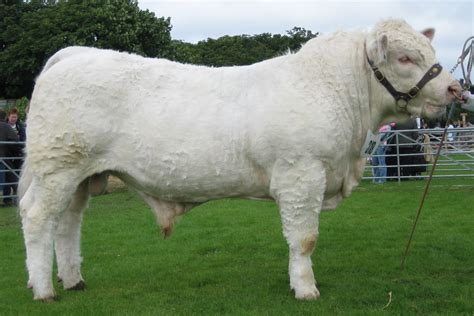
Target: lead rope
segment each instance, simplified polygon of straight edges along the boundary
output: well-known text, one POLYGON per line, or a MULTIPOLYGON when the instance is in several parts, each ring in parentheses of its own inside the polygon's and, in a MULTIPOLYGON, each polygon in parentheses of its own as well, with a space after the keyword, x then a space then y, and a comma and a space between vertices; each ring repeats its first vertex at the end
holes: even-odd
MULTIPOLYGON (((403 271, 409 250, 413 237, 424 203, 427 194, 429 189, 434 172, 436 168, 439 156, 446 137, 448 127, 448 123, 452 116, 453 115, 456 102, 452 101, 450 109, 446 123, 440 142, 439 146, 436 153, 435 160, 432 167, 430 171, 429 177, 424 190, 418 209, 408 242, 402 259, 400 268, 403 271)), ((471 70, 474 57, 473 53, 474 41, 474 36, 467 39, 463 47, 463 50, 455 66, 450 70, 451 75, 460 64, 462 65, 463 74, 464 78, 464 85, 463 89, 468 89, 471 84, 470 77, 471 70), (465 72, 464 65, 464 60, 469 54, 468 67, 467 73, 465 72), (472 40, 470 47, 466 48, 467 43, 472 40)), ((455 94, 456 99, 462 102, 462 97, 455 94)))
MULTIPOLYGON (((447 132, 448 127, 448 123, 446 123, 435 157, 432 168, 431 168, 428 180, 425 186, 424 192, 421 199, 416 216, 410 236, 401 262, 401 270, 404 270, 405 263, 413 237, 424 203, 427 194, 430 186, 433 175, 437 165, 438 159, 440 155, 441 149, 444 144, 444 142, 447 132)), ((454 101, 451 105, 451 108, 449 112, 447 122, 450 120, 453 113, 453 109, 456 107, 454 101)))

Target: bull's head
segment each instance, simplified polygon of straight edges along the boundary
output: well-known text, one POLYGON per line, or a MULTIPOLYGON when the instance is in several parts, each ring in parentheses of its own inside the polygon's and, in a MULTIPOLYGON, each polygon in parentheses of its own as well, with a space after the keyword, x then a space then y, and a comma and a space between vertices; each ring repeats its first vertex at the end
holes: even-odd
POLYGON ((446 107, 456 96, 461 94, 461 86, 452 76, 439 65, 433 48, 431 44, 435 31, 432 27, 421 32, 414 31, 406 22, 399 20, 389 20, 378 23, 368 37, 366 43, 366 51, 368 62, 374 71, 372 79, 380 82, 375 89, 381 94, 379 100, 386 108, 385 110, 397 114, 412 114, 419 115, 429 118, 436 118, 445 113, 446 107))

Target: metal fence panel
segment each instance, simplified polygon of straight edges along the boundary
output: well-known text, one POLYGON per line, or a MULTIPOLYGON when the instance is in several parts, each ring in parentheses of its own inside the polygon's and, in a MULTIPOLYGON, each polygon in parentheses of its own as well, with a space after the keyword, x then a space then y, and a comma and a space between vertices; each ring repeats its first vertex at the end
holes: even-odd
MULTIPOLYGON (((383 177, 383 180, 390 180, 401 181, 411 179, 419 180, 428 178, 429 171, 434 161, 435 155, 440 145, 443 131, 440 127, 433 129, 399 130, 393 130, 385 133, 388 134, 385 154, 374 155, 368 158, 363 178, 375 181, 380 179, 380 172, 376 178, 375 173, 376 169, 381 167, 371 165, 375 158, 383 157, 388 163, 386 164, 387 176, 383 177), (409 136, 413 134, 420 135, 415 139, 409 136)), ((446 138, 440 152, 437 166, 433 177, 440 178, 474 177, 474 128, 471 127, 467 128, 450 128, 447 132, 446 138)))
POLYGON ((11 146, 17 146, 24 147, 24 142, 12 142, 0 141, 0 146, 6 146, 4 152, 7 153, 5 157, 0 157, 0 191, 4 204, 15 204, 17 196, 17 191, 18 181, 20 176, 21 170, 21 166, 24 158, 22 157, 12 156, 8 155, 9 150, 8 147, 11 146))

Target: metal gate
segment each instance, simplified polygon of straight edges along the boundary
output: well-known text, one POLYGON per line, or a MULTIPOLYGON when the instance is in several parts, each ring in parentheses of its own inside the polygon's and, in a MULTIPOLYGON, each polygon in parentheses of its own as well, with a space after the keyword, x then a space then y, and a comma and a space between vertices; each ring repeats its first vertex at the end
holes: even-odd
MULTIPOLYGON (((385 154, 373 155, 368 159, 363 179, 369 179, 376 180, 375 173, 377 167, 372 165, 373 158, 385 158, 387 171, 387 175, 384 180, 400 181, 412 179, 420 180, 428 177, 429 172, 440 144, 443 132, 443 128, 437 128, 433 129, 399 130, 394 130, 387 132, 387 142, 385 145, 385 154)), ((474 127, 467 128, 452 128, 448 129, 447 133, 434 175, 435 178, 474 177, 474 127)))
MULTIPOLYGON (((18 181, 19 179, 23 157, 11 156, 7 154, 5 157, 0 157, 0 192, 2 195, 2 200, 4 205, 15 205, 16 203, 18 181)), ((5 146, 4 152, 9 153, 8 147, 13 146, 24 147, 24 142, 10 142, 0 141, 0 146, 5 146)))

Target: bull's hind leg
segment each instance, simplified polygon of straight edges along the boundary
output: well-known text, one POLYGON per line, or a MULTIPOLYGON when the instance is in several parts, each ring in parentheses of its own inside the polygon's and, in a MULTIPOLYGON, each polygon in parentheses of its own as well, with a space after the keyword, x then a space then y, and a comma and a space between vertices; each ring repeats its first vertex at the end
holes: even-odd
POLYGON ((52 279, 53 242, 60 215, 68 206, 78 185, 72 179, 78 179, 81 175, 69 173, 63 173, 46 176, 42 178, 34 177, 24 196, 20 202, 20 209, 27 256, 26 262, 29 275, 29 286, 33 288, 34 299, 41 300, 53 300, 55 296, 52 279))
POLYGON ((272 173, 271 186, 271 194, 278 204, 280 209, 284 235, 289 245, 289 267, 290 287, 294 290, 296 299, 317 299, 319 295, 312 268, 311 255, 317 242, 318 232, 319 215, 322 206, 325 188, 325 173, 321 163, 312 161, 302 161, 295 163, 281 162, 276 165, 272 173))
POLYGON ((84 289, 85 285, 80 271, 80 267, 82 259, 80 255, 80 231, 83 212, 87 205, 89 199, 88 180, 81 183, 77 189, 70 204, 66 210, 61 214, 55 236, 55 250, 58 269, 58 277, 63 283, 64 288, 68 290, 80 290, 84 289))

